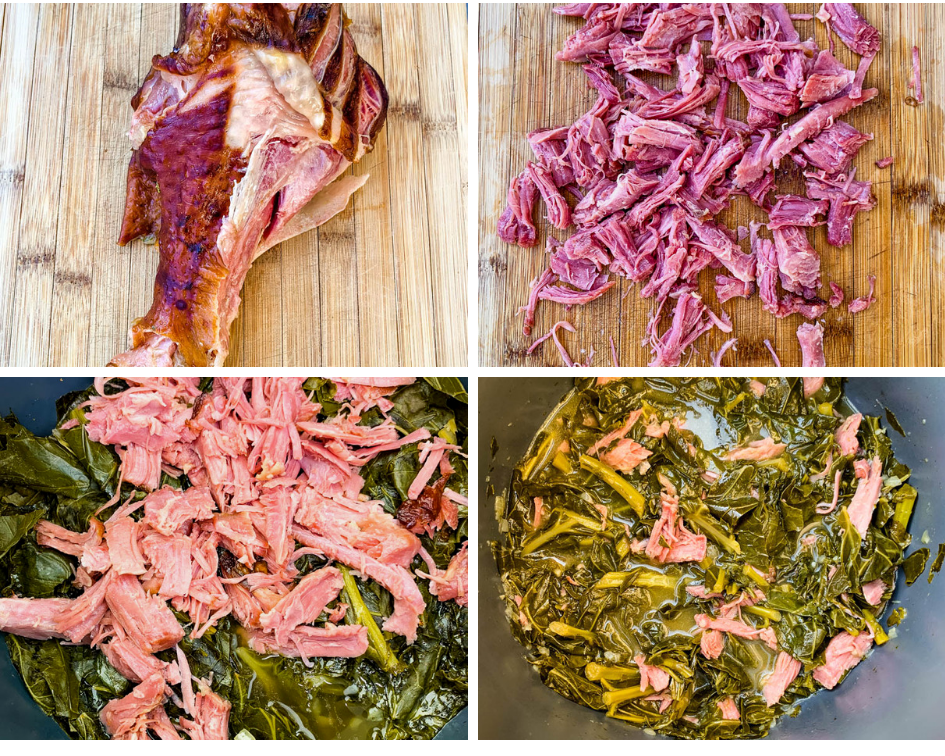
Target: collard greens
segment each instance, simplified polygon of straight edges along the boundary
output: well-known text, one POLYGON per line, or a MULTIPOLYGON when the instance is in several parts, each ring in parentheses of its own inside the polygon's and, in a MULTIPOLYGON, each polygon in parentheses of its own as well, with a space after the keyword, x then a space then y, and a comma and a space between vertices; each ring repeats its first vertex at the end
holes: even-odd
POLYGON ((601 381, 581 378, 542 427, 515 471, 500 526, 508 538, 494 547, 512 629, 547 686, 571 700, 658 733, 685 738, 747 738, 764 736, 781 715, 795 712, 795 703, 821 689, 812 672, 825 663, 826 644, 839 633, 872 635, 877 645, 889 639, 880 622, 901 566, 909 583, 924 570, 928 549, 903 558, 916 491, 908 484, 909 470, 895 459, 889 440, 878 419, 865 417, 858 428, 859 459, 881 459, 883 479, 879 501, 863 540, 846 513, 857 485, 853 455, 842 457, 834 436, 849 407, 845 407, 840 379, 828 379, 814 395, 806 399, 802 379, 769 379, 764 386, 741 379, 633 379, 601 381), (704 559, 663 564, 643 551, 661 511, 660 494, 669 485, 678 491, 678 516, 691 532, 708 540, 704 559), (777 652, 761 640, 724 633, 724 649, 714 660, 701 652, 697 614, 716 616, 721 604, 748 595, 757 599, 737 611, 738 620, 776 640, 777 652), (588 451, 608 433, 623 428, 631 411, 643 411, 627 436, 651 454, 630 472, 620 473, 588 451), (769 708, 761 692, 782 650, 802 663, 801 671, 778 702, 769 708), (785 452, 764 460, 729 461, 727 451, 767 438, 786 445, 785 452), (652 700, 653 688, 642 689, 639 655, 669 675, 668 698, 652 700), (885 588, 877 606, 866 602, 862 586, 881 579, 885 588), (840 472, 839 502, 831 514, 817 514, 818 505, 832 502, 836 472, 840 472), (731 698, 739 717, 724 719, 722 706, 731 698), (664 428, 661 438, 646 433, 647 426, 664 428))

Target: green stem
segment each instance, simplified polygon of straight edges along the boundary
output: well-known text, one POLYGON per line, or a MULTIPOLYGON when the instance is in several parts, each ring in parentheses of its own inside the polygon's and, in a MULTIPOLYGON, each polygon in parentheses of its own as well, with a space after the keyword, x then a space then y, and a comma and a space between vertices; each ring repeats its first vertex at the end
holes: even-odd
POLYGON ((563 453, 557 453, 552 462, 553 466, 564 474, 569 475, 574 471, 568 458, 563 453))
POLYGON ((523 480, 527 482, 531 480, 535 472, 539 471, 545 467, 549 458, 554 451, 553 446, 557 439, 550 431, 544 438, 533 456, 527 461, 523 467, 522 474, 523 480))
POLYGON ((640 715, 617 713, 616 707, 613 707, 605 714, 609 717, 628 722, 640 727, 645 727, 660 721, 656 717, 647 717, 640 715))
POLYGON ((585 675, 588 680, 595 682, 603 680, 616 681, 620 681, 631 680, 638 683, 640 677, 639 670, 620 666, 608 666, 593 662, 589 662, 585 668, 585 675))
POLYGON ((777 610, 759 606, 747 606, 742 609, 747 613, 767 619, 773 622, 780 622, 781 618, 781 613, 777 610))
POLYGON ((358 588, 357 583, 347 567, 338 565, 344 580, 343 594, 346 602, 349 606, 348 618, 353 619, 355 624, 359 624, 367 628, 369 643, 368 655, 385 671, 391 673, 397 673, 403 670, 403 665, 396 657, 363 599, 358 588))
POLYGON ((743 574, 762 588, 767 589, 771 586, 758 569, 750 565, 743 565, 743 574))
POLYGON ((585 640, 590 643, 596 643, 597 639, 595 634, 589 631, 574 627, 558 621, 554 621, 549 624, 547 630, 551 634, 567 638, 580 638, 585 640))
POLYGON ((640 492, 611 467, 604 463, 587 455, 580 455, 580 464, 583 469, 595 475, 621 495, 630 505, 639 517, 643 517, 645 505, 645 501, 640 492))
POLYGON ((640 688, 638 684, 637 686, 619 690, 605 692, 602 696, 603 703, 608 706, 614 706, 632 700, 636 700, 654 694, 653 688, 648 686, 645 690, 640 688))
POLYGON ((902 495, 897 503, 893 517, 894 522, 904 531, 907 530, 917 496, 917 492, 911 485, 904 485, 902 489, 902 495))
POLYGON ((674 588, 677 582, 675 578, 653 570, 643 569, 636 569, 626 572, 616 572, 606 573, 594 587, 599 589, 622 588, 628 585, 633 585, 646 588, 674 588))
POLYGON ((876 620, 874 615, 868 610, 863 610, 863 616, 868 626, 873 632, 877 645, 884 645, 889 639, 879 622, 876 620))
POLYGON ((732 400, 725 405, 724 409, 725 413, 729 412, 737 406, 746 398, 746 394, 743 392, 741 392, 732 400))
POLYGON ((442 438, 451 444, 457 444, 457 427, 455 419, 450 419, 448 423, 442 428, 438 434, 438 436, 442 438))
POLYGON ((704 515, 698 512, 692 512, 685 515, 689 522, 699 528, 702 533, 731 553, 738 555, 742 552, 736 540, 728 536, 716 525, 712 522, 710 517, 704 515))
POLYGON ((693 671, 689 666, 682 664, 671 658, 663 658, 660 661, 658 666, 662 667, 682 678, 691 678, 693 675, 693 671))
POLYGON ((600 522, 566 511, 562 514, 559 514, 557 522, 549 527, 544 531, 528 539, 523 545, 522 556, 527 556, 543 545, 560 536, 569 533, 577 526, 585 527, 593 531, 601 529, 600 522))
POLYGON ((522 479, 527 482, 531 480, 536 473, 544 469, 552 460, 564 438, 563 417, 573 414, 580 401, 581 394, 574 388, 555 409, 539 429, 536 438, 545 434, 535 453, 522 467, 522 479))

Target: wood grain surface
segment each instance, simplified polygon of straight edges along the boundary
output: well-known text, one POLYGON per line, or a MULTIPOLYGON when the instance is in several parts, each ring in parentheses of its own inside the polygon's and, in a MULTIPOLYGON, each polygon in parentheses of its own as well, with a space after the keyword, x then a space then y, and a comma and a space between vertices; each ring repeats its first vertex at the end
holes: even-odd
MULTIPOLYGON (((467 18, 464 4, 353 4, 345 5, 360 54, 378 70, 390 93, 389 117, 372 153, 350 170, 372 176, 342 214, 320 228, 276 247, 256 261, 247 278, 227 364, 253 366, 424 366, 465 364, 467 355, 466 149, 467 139, 467 18)), ((126 136, 132 112, 130 100, 149 69, 152 56, 172 49, 179 15, 175 5, 120 3, 73 5, 0 5, 0 365, 99 366, 128 346, 128 326, 149 308, 158 256, 156 246, 137 241, 123 248, 116 245, 125 193, 125 175, 131 148, 126 136)))
MULTIPOLYGON (((945 7, 941 4, 857 4, 858 9, 883 33, 883 46, 867 76, 866 86, 878 87, 881 95, 844 118, 873 137, 856 158, 857 178, 872 180, 877 208, 856 218, 854 245, 839 249, 827 245, 825 228, 815 229, 811 241, 823 256, 823 281, 838 281, 850 299, 867 294, 869 274, 877 275, 877 302, 866 312, 852 317, 844 307, 829 311, 824 319, 826 360, 829 366, 940 366, 945 364, 945 242, 945 114, 945 69, 941 34, 945 31, 945 7), (925 105, 909 104, 912 45, 921 48, 925 105), (874 161, 889 155, 896 157, 891 169, 879 170, 874 161)), ((525 353, 532 339, 524 336, 518 308, 526 302, 529 283, 547 266, 544 244, 549 224, 541 218, 539 247, 528 250, 507 246, 494 234, 510 180, 533 158, 525 136, 536 128, 570 124, 589 109, 596 99, 579 65, 556 62, 553 55, 582 21, 553 15, 551 6, 482 4, 480 8, 480 171, 479 226, 479 352, 481 365, 561 366, 561 359, 551 342, 528 357, 525 353)), ((609 336, 614 335, 621 366, 646 365, 652 356, 643 341, 645 324, 654 300, 641 300, 629 282, 619 278, 617 287, 590 305, 566 312, 564 306, 542 301, 533 335, 543 334, 556 322, 566 317, 579 331, 562 337, 574 360, 594 366, 611 366, 609 336)), ((770 338, 785 366, 800 365, 800 350, 795 336, 801 317, 778 320, 762 310, 759 298, 731 301, 723 307, 733 318, 739 351, 727 354, 725 365, 772 366, 763 341, 770 338)), ((722 217, 731 228, 765 216, 741 197, 722 217)), ((711 365, 710 355, 727 337, 715 330, 697 343, 690 365, 711 365)), ((825 28, 820 22, 797 22, 802 39, 813 34, 821 48, 828 46, 825 28)), ((803 189, 798 169, 784 161, 785 178, 779 181, 780 192, 803 189)), ((854 69, 858 58, 837 39, 837 58, 854 69)), ((707 303, 718 308, 709 277, 704 273, 702 292, 707 303)), ((788 4, 792 13, 815 13, 820 5, 788 4)), ((743 119, 747 105, 740 93, 736 98, 743 119)))

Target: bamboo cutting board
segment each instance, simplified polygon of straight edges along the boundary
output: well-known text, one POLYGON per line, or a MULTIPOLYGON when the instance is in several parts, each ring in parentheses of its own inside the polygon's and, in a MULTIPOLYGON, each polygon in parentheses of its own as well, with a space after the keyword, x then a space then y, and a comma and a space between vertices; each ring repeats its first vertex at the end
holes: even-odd
MULTIPOLYGON (((390 93, 389 117, 372 153, 350 170, 372 176, 344 212, 319 229, 275 247, 256 262, 247 278, 227 364, 253 366, 425 366, 466 364, 467 291, 465 238, 467 113, 467 20, 464 4, 351 4, 345 6, 359 53, 379 71, 390 93)), ((176 5, 175 4, 0 5, 0 365, 95 366, 127 348, 129 324, 149 309, 158 256, 156 246, 137 241, 124 248, 116 246, 125 193, 125 174, 131 151, 126 135, 132 112, 130 100, 149 69, 152 55, 169 52, 176 37, 178 13, 176 5)))
MULTIPOLYGON (((871 179, 878 206, 856 218, 853 245, 839 250, 827 244, 824 227, 811 234, 812 244, 822 253, 824 281, 837 281, 848 295, 844 305, 824 316, 825 350, 828 366, 939 366, 945 364, 945 321, 940 315, 945 304, 945 114, 945 68, 940 34, 945 30, 945 6, 938 4, 858 4, 857 8, 883 33, 883 46, 867 76, 866 85, 878 87, 881 95, 844 118, 854 126, 875 136, 856 157, 857 179, 871 179), (922 56, 925 105, 908 105, 912 45, 918 45, 922 56), (867 294, 869 274, 877 275, 876 302, 867 312, 852 317, 844 306, 854 297, 867 294), (880 171, 874 161, 894 155, 894 167, 880 171)), ((481 5, 480 10, 480 149, 479 282, 479 352, 481 365, 561 366, 561 359, 552 343, 546 343, 530 356, 525 354, 530 342, 563 318, 577 327, 577 334, 560 333, 574 361, 600 367, 612 365, 609 337, 614 336, 621 366, 647 365, 652 356, 643 341, 645 325, 654 300, 642 300, 625 280, 592 304, 566 312, 562 305, 541 302, 532 339, 524 336, 518 308, 527 301, 528 285, 547 265, 542 232, 539 247, 528 250, 507 246, 494 234, 509 182, 533 157, 524 136, 536 128, 569 124, 587 111, 596 99, 579 65, 555 62, 554 54, 582 21, 553 15, 550 5, 481 5)), ((723 307, 732 317, 739 350, 726 356, 724 365, 771 367, 772 361, 762 341, 771 340, 785 366, 800 366, 800 350, 795 335, 801 316, 778 320, 763 311, 757 298, 732 300, 723 307)), ((715 330, 697 343, 691 365, 711 365, 710 355, 728 337, 715 330)), ((765 217, 740 198, 723 218, 731 228, 765 217)), ((820 22, 797 22, 802 39, 814 34, 821 49, 827 46, 826 31, 820 22)), ((852 69, 859 59, 837 39, 836 56, 852 69)), ((816 13, 820 4, 788 4, 792 13, 816 13)), ((709 306, 719 307, 706 278, 701 291, 709 306)), ((803 190, 796 174, 778 190, 803 190)), ((539 230, 549 228, 542 217, 539 230)))

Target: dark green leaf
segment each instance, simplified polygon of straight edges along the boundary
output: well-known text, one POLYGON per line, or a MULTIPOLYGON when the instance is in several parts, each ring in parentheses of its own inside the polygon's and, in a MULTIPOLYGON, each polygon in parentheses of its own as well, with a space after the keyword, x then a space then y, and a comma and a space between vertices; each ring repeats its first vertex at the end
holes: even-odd
POLYGON ((88 476, 76 456, 52 439, 36 437, 20 425, 12 415, 0 421, 0 480, 46 492, 78 499, 100 493, 100 489, 88 476))
POLYGON ((945 543, 939 543, 936 556, 929 571, 928 582, 931 584, 934 577, 942 568, 945 563, 945 543))
POLYGON ((927 548, 921 548, 909 555, 902 563, 902 567, 907 585, 912 585, 921 575, 924 571, 932 552, 927 548))
POLYGON ((428 377, 423 379, 434 388, 441 392, 449 395, 461 402, 468 404, 468 394, 460 379, 455 377, 447 378, 432 378, 428 377))
POLYGON ((67 557, 54 551, 37 547, 32 541, 27 541, 16 551, 11 560, 11 573, 13 589, 17 595, 42 598, 54 596, 60 587, 67 587, 66 583, 72 579, 74 572, 73 562, 67 557))
POLYGON ((390 414, 399 428, 408 433, 425 427, 434 435, 438 434, 451 420, 455 421, 456 415, 449 405, 448 397, 435 389, 424 380, 398 389, 391 397, 394 406, 390 414))
POLYGON ((29 533, 33 530, 36 523, 43 518, 45 510, 38 510, 30 513, 17 515, 0 516, 0 558, 4 557, 7 553, 29 533))

